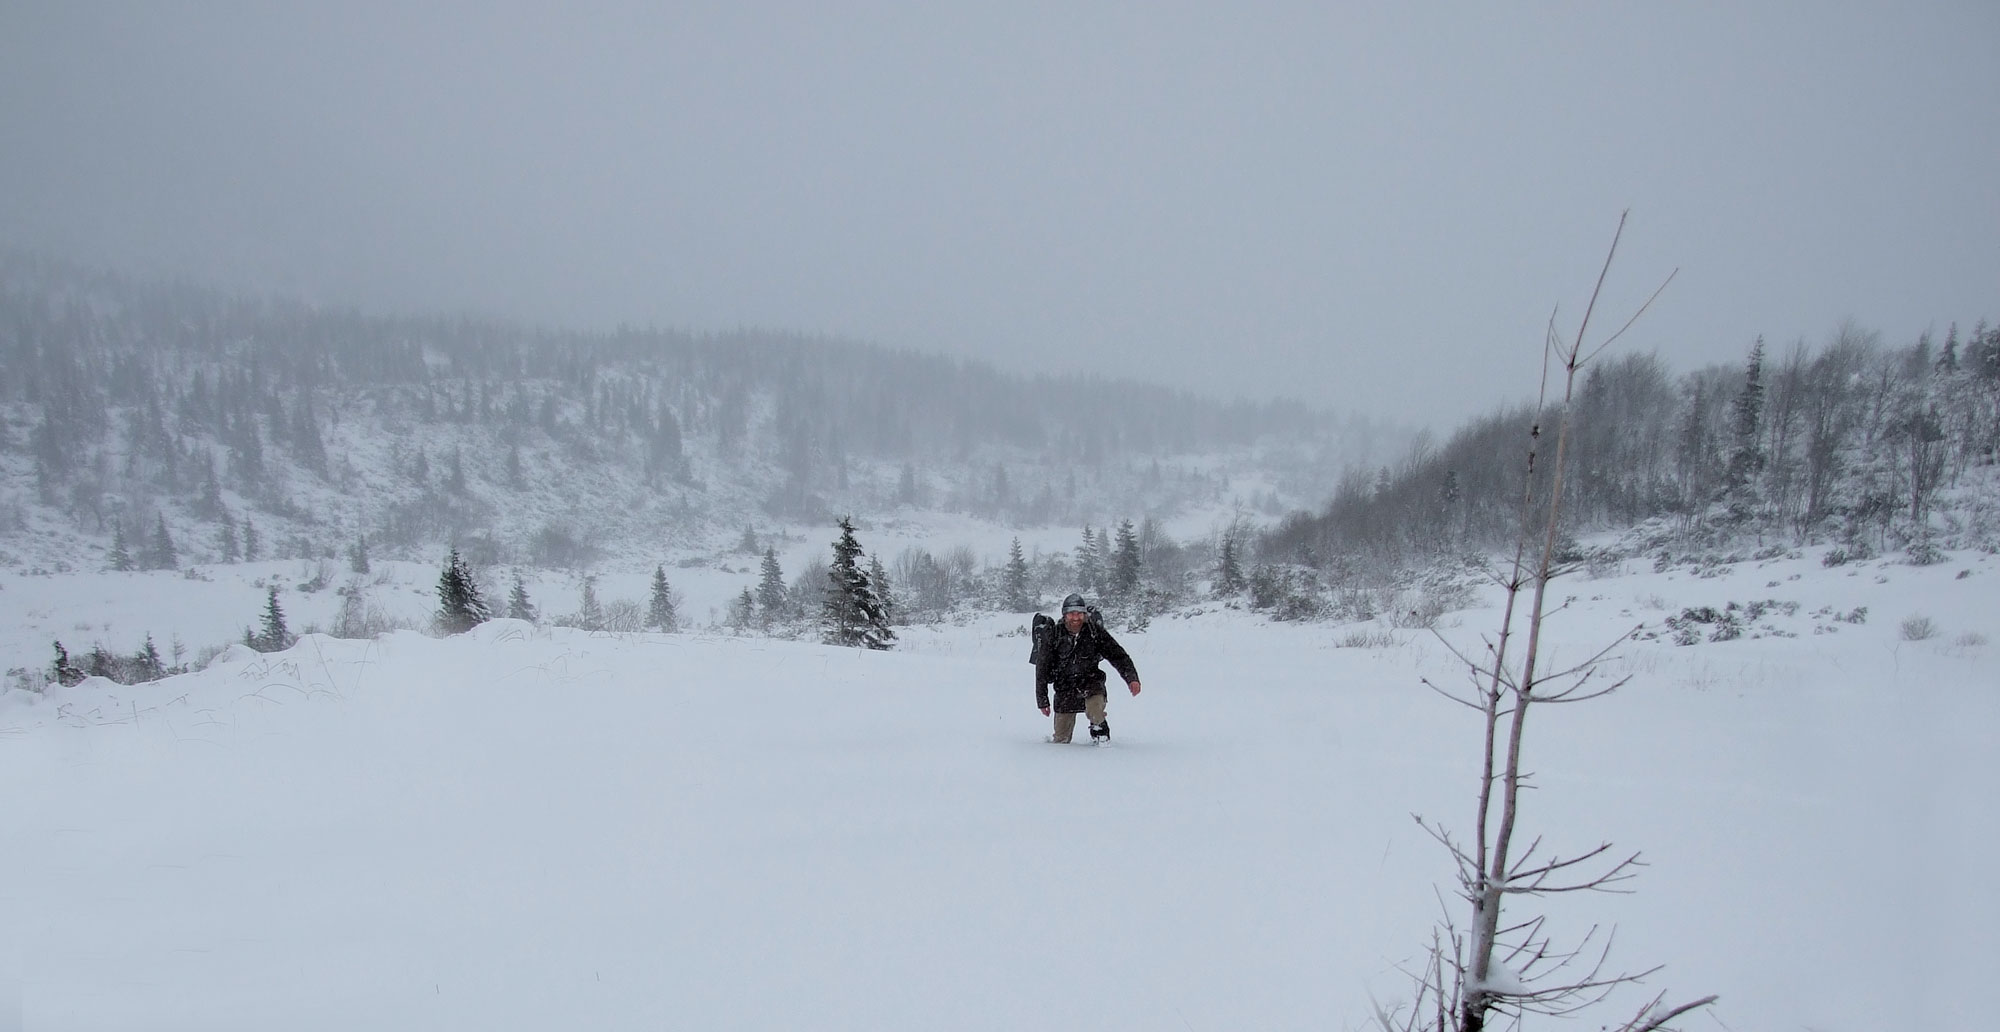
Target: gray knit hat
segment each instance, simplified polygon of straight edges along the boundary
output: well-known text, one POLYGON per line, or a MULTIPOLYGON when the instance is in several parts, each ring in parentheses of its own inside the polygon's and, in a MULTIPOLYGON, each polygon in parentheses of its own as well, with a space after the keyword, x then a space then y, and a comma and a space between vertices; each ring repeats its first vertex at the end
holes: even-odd
POLYGON ((1072 593, 1064 599, 1062 611, 1065 615, 1072 612, 1087 613, 1088 607, 1083 596, 1079 593, 1072 593))

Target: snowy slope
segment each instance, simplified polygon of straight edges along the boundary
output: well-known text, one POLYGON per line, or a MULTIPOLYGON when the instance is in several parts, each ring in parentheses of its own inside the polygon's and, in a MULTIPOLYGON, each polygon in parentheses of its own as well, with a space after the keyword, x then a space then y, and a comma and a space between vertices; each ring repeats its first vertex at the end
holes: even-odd
MULTIPOLYGON (((1418 684, 1455 677, 1446 650, 1419 631, 1395 631, 1395 646, 1340 648, 1356 629, 1273 624, 1214 608, 1124 636, 1144 674, 1144 695, 1112 699, 1113 748, 1045 745, 1016 618, 906 633, 903 650, 884 654, 706 634, 601 636, 500 621, 448 641, 402 632, 371 643, 310 637, 283 655, 226 654, 207 670, 132 689, 101 681, 0 701, 0 854, 14 859, 0 890, 1 959, 18 956, 22 1027, 33 1029, 319 1029, 386 1028, 1271 1029, 1364 1027, 1371 1003, 1400 998, 1451 875, 1447 858, 1411 821, 1413 811, 1462 831, 1471 824, 1477 719, 1418 684)), ((1615 921, 1624 966, 1669 965, 1650 985, 1724 1000, 1685 1028, 1972 1028, 2000 905, 1985 859, 2000 843, 1988 790, 2000 773, 2000 678, 1989 641, 2000 636, 2000 565, 1963 553, 1936 567, 1821 568, 1813 554, 1700 576, 1639 570, 1564 585, 1577 599, 1552 628, 1557 652, 1573 658, 1688 607, 1771 598, 1797 602, 1733 640, 1678 647, 1661 638, 1627 643, 1613 661, 1634 680, 1614 698, 1540 713, 1530 727, 1529 830, 1566 849, 1609 839, 1651 861, 1634 895, 1562 900, 1563 928, 1615 921), (1943 629, 1929 640, 1904 641, 1900 621, 1923 613, 1943 629), (1866 605, 1859 625, 1812 615, 1866 605)), ((1444 634, 1471 642, 1493 622, 1487 608, 1446 616, 1444 634)))

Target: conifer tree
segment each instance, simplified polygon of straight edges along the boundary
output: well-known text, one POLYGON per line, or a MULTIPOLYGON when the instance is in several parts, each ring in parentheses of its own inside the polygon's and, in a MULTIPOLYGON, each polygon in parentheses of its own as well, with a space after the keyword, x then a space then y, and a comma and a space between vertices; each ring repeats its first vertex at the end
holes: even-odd
POLYGON ((655 575, 653 579, 647 622, 647 626, 668 632, 677 631, 677 616, 671 590, 662 565, 656 567, 655 575))
POLYGON ((121 572, 132 571, 135 567, 135 563, 127 544, 122 519, 115 524, 113 544, 109 556, 109 566, 111 570, 121 572))
POLYGON ((136 682, 155 681, 165 676, 165 666, 152 636, 148 631, 142 650, 133 657, 132 667, 136 682))
MULTIPOLYGON (((1731 494, 1742 495, 1748 492, 1751 480, 1764 466, 1760 435, 1761 416, 1764 391, 1762 372, 1764 344, 1761 336, 1755 340, 1748 359, 1744 384, 1733 404, 1732 448, 1727 467, 1727 488, 1731 494)), ((1744 505, 1748 500, 1739 498, 1735 504, 1744 505)))
POLYGON ((855 537, 851 517, 843 517, 839 524, 841 535, 832 545, 834 559, 828 570, 828 583, 822 610, 822 641, 827 644, 883 650, 891 647, 896 635, 885 622, 879 598, 875 595, 869 576, 858 564, 864 552, 855 537))
POLYGON ((328 472, 328 457, 313 411, 310 392, 301 392, 300 404, 295 411, 295 418, 292 430, 293 445, 302 466, 308 470, 324 478, 328 472))
POLYGON ((222 523, 217 532, 217 550, 225 562, 234 563, 242 559, 235 522, 226 509, 221 516, 222 523))
POLYGON ((1083 529, 1082 540, 1076 551, 1078 588, 1084 592, 1101 593, 1104 572, 1102 552, 1090 526, 1086 524, 1083 529))
POLYGON ((156 519, 156 526, 148 556, 147 567, 151 569, 176 569, 178 565, 176 551, 166 526, 163 514, 157 514, 156 519))
POLYGON ((1121 522, 1118 532, 1111 574, 1110 594, 1116 598, 1128 600, 1137 596, 1140 584, 1142 567, 1140 546, 1130 519, 1121 522))
POLYGON ((1941 374, 1949 375, 1957 372, 1959 368, 1958 341, 1957 323, 1953 322, 1949 328, 1942 352, 1936 362, 1936 371, 1941 374))
POLYGON ((739 632, 746 631, 751 625, 754 619, 756 603, 750 588, 746 586, 738 597, 732 601, 729 616, 730 626, 739 632))
POLYGON ((103 677, 123 684, 117 661, 101 642, 93 645, 88 658, 87 676, 103 677))
POLYGON ((50 670, 50 679, 64 686, 73 686, 81 682, 85 676, 82 670, 76 667, 61 642, 57 640, 53 642, 55 658, 50 670))
POLYGON ((516 570, 513 576, 512 588, 510 592, 507 615, 508 618, 534 623, 538 621, 538 611, 531 601, 520 573, 516 570))
POLYGON ((261 620, 261 630, 254 632, 246 631, 245 644, 260 652, 277 652, 290 647, 294 641, 286 622, 286 617, 278 598, 278 588, 274 585, 267 588, 267 604, 261 620))
POLYGON ((767 547, 762 560, 760 578, 756 593, 762 624, 767 629, 775 622, 785 619, 789 614, 789 601, 781 568, 773 547, 767 547))
POLYGON ((365 535, 358 538, 351 547, 349 553, 349 563, 351 572, 358 574, 368 574, 371 570, 365 535))
POLYGON ((481 596, 472 572, 454 546, 449 552, 438 586, 440 607, 436 614, 436 625, 444 634, 455 634, 467 631, 490 618, 490 611, 481 596))
POLYGON ((1009 612, 1026 612, 1033 608, 1033 601, 1029 596, 1029 571, 1018 536, 1011 540, 1008 563, 1005 568, 1004 581, 1005 602, 1009 612))
POLYGON ((243 560, 247 562, 257 561, 260 555, 260 537, 254 525, 250 520, 246 519, 243 524, 243 560))
POLYGON ((887 626, 895 626, 898 617, 896 601, 892 592, 889 578, 878 557, 870 556, 869 573, 874 590, 881 609, 883 623, 887 626))
POLYGON ((207 518, 214 518, 220 515, 226 515, 219 482, 215 469, 213 455, 202 449, 207 463, 199 497, 196 504, 196 513, 207 518))
POLYGON ((600 631, 604 629, 605 622, 604 611, 595 591, 595 576, 585 576, 577 619, 577 626, 588 631, 600 631))
POLYGON ((1219 596, 1230 597, 1241 594, 1247 586, 1238 552, 1235 532, 1224 535, 1217 568, 1215 591, 1219 596))

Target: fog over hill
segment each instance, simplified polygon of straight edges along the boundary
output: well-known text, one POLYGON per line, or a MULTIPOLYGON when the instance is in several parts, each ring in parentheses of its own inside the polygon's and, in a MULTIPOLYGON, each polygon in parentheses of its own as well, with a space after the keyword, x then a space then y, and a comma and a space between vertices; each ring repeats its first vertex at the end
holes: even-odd
POLYGON ((746 527, 935 509, 1026 528, 1165 518, 1194 507, 1280 512, 1327 496, 1343 468, 1401 447, 1409 435, 1378 423, 1282 402, 1227 402, 1145 384, 1142 370, 1106 368, 1086 377, 894 351, 853 341, 757 329, 701 334, 666 329, 572 332, 467 317, 389 318, 121 277, 18 256, 0 272, 0 561, 56 569, 100 563, 122 533, 136 544, 163 528, 182 562, 337 555, 362 541, 379 554, 430 557, 454 542, 481 562, 563 566, 733 540, 746 527))

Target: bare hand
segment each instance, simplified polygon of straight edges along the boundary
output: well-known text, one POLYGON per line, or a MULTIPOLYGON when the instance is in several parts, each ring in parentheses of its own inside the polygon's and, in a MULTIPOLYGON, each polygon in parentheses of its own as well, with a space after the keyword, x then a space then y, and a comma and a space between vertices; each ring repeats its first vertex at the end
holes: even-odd
POLYGON ((1141 682, 1134 680, 1127 683, 1132 696, 1137 696, 1141 691, 1141 682))
POLYGON ((1051 712, 1051 708, 1048 706, 1043 706, 1039 709, 1044 716, 1049 716, 1051 712))

